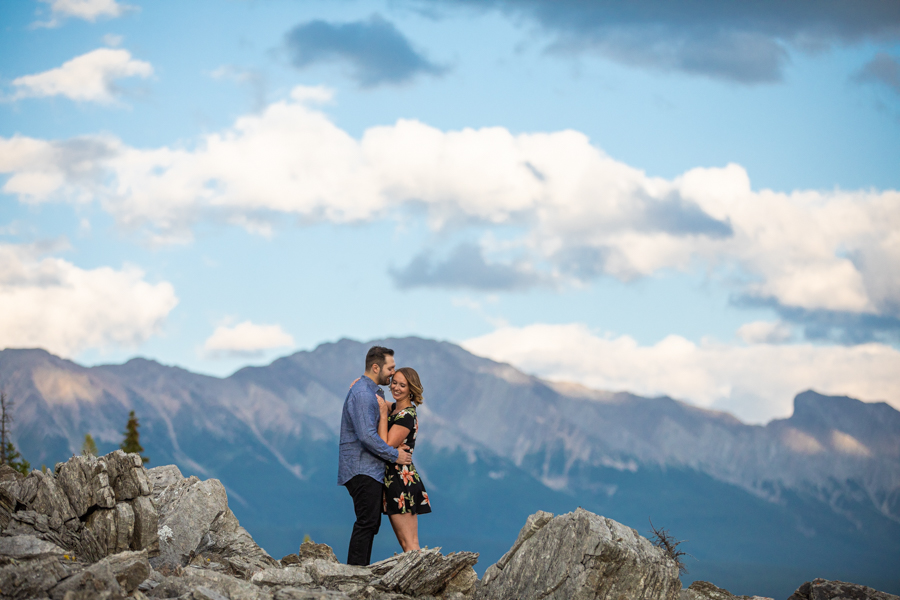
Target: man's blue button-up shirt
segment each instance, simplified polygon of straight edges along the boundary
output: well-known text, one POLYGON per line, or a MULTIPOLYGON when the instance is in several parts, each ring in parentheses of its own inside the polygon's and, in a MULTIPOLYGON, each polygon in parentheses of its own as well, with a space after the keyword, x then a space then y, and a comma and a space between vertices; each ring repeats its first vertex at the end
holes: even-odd
POLYGON ((376 395, 380 390, 373 380, 363 375, 350 389, 344 403, 341 422, 338 485, 345 485, 354 475, 363 474, 369 476, 378 481, 383 482, 386 462, 395 463, 398 457, 398 450, 388 445, 378 436, 377 427, 380 415, 376 395))

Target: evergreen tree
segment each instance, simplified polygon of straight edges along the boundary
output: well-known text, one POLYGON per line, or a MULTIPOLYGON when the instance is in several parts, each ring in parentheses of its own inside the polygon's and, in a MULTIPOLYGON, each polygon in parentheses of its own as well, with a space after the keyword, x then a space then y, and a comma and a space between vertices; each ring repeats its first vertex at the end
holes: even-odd
POLYGON ((82 447, 82 455, 87 456, 98 456, 98 449, 94 440, 90 433, 85 434, 85 440, 82 447))
POLYGON ((16 449, 14 445, 11 441, 7 441, 4 451, 6 458, 6 464, 24 475, 29 475, 31 468, 29 461, 25 460, 16 449))
MULTIPOLYGON (((126 429, 124 433, 125 439, 119 447, 127 453, 133 453, 142 454, 144 450, 139 441, 139 423, 134 411, 132 410, 129 415, 129 419, 126 425, 126 429)), ((146 464, 150 462, 149 457, 141 456, 143 463, 146 464)))
POLYGON ((12 411, 13 402, 7 398, 6 393, 0 392, 0 464, 7 464, 24 475, 27 475, 30 471, 30 463, 22 457, 15 447, 10 438, 9 424, 12 422, 11 410, 12 411))

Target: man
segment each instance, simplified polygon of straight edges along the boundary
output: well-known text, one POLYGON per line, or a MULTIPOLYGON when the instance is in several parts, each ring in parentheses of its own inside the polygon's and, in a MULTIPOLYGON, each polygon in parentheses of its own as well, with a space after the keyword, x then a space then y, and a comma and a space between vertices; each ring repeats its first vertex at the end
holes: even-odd
POLYGON ((394 351, 377 345, 367 351, 364 375, 351 386, 343 407, 341 427, 338 484, 346 487, 353 500, 356 519, 350 541, 347 564, 366 566, 370 564, 373 541, 380 528, 381 518, 385 463, 411 464, 411 454, 406 446, 395 449, 384 442, 378 435, 379 407, 378 396, 384 398, 383 392, 378 386, 389 384, 395 369, 394 351))

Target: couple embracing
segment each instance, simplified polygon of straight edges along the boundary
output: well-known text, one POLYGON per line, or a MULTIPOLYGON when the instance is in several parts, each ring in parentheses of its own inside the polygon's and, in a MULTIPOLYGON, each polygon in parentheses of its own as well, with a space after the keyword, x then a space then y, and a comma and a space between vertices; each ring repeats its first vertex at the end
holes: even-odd
POLYGON ((352 384, 343 406, 341 426, 338 483, 346 487, 353 501, 356 518, 349 545, 347 565, 369 565, 373 541, 380 528, 382 513, 389 515, 392 527, 404 552, 419 549, 417 515, 432 512, 428 496, 412 461, 418 427, 416 407, 423 402, 423 389, 417 372, 408 367, 396 369, 393 349, 376 346, 369 349, 365 361, 365 374, 352 384), (381 387, 389 384, 394 403, 387 403, 381 387))

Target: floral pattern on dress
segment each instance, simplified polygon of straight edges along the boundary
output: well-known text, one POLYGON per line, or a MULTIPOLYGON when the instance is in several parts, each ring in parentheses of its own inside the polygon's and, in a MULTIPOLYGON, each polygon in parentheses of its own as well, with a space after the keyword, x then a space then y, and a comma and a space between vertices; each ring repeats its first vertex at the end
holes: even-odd
MULTIPOLYGON (((431 506, 421 478, 413 464, 407 465, 388 464, 385 468, 383 513, 388 514, 425 514, 431 511, 431 506)), ((411 406, 388 416, 388 428, 397 425, 407 428, 410 432, 403 442, 413 453, 418 431, 418 424, 415 406, 411 406)), ((391 410, 395 410, 396 405, 392 405, 391 410)))

